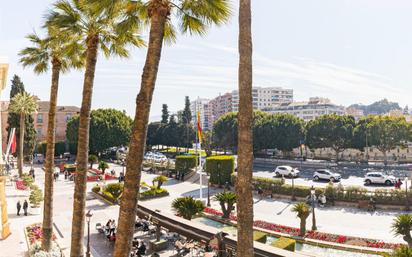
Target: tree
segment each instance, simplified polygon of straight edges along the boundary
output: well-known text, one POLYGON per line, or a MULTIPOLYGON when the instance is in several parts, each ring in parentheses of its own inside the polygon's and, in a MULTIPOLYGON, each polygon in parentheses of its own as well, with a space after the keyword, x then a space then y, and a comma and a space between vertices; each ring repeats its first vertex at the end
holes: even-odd
POLYGON ((328 115, 324 115, 317 118, 308 122, 306 128, 306 144, 311 148, 331 148, 335 151, 336 155, 336 160, 339 161, 339 153, 348 148, 351 147, 352 142, 353 130, 355 126, 355 121, 353 117, 345 115, 343 116, 339 116, 335 114, 328 115))
POLYGON ((251 0, 239 0, 239 38, 238 42, 239 50, 238 88, 239 94, 239 106, 238 121, 239 125, 238 132, 238 176, 236 182, 236 194, 243 197, 237 198, 237 215, 238 219, 237 246, 237 256, 250 257, 254 256, 253 239, 253 198, 252 194, 253 150, 253 136, 252 131, 253 115, 252 92, 252 44, 251 21, 251 0))
POLYGON ((168 178, 165 176, 162 175, 155 177, 152 181, 154 187, 155 183, 157 183, 157 189, 161 189, 161 187, 163 184, 164 183, 168 181, 168 178))
POLYGON ((412 226, 412 215, 408 214, 403 214, 398 216, 397 216, 392 224, 392 232, 397 236, 402 236, 405 242, 407 242, 408 246, 412 248, 412 238, 411 234, 412 226))
MULTIPOLYGON (((127 145, 130 139, 132 119, 120 110, 110 109, 99 109, 91 111, 90 116, 89 146, 90 152, 93 153, 100 153, 111 147, 119 147, 127 145)), ((66 136, 70 144, 77 144, 79 125, 79 116, 73 116, 68 122, 66 130, 66 136)))
POLYGON ((238 131, 237 113, 231 112, 232 113, 227 113, 223 115, 214 123, 213 128, 213 141, 215 141, 218 148, 222 149, 226 152, 227 148, 232 148, 234 152, 237 147, 238 131))
MULTIPOLYGON (((125 178, 125 188, 120 207, 118 229, 118 237, 115 244, 114 257, 124 257, 129 256, 131 248, 131 241, 133 237, 133 225, 135 221, 137 203, 138 199, 136 197, 139 191, 142 165, 146 139, 147 127, 151 103, 161 57, 162 47, 165 39, 174 40, 176 35, 173 24, 179 24, 182 32, 196 33, 200 35, 204 34, 209 26, 213 24, 221 24, 227 21, 230 13, 229 0, 216 0, 212 1, 206 0, 192 1, 180 0, 176 1, 166 0, 145 0, 138 9, 140 16, 146 16, 145 20, 150 24, 148 50, 142 76, 140 90, 136 100, 136 108, 131 140, 130 141, 126 167, 127 171, 125 178), (180 19, 177 21, 171 21, 175 17, 180 19)), ((112 1, 96 1, 99 3, 112 1)))
POLYGON ((98 157, 96 155, 90 154, 88 157, 88 161, 90 165, 90 169, 92 169, 94 164, 98 162, 98 157))
POLYGON ((310 214, 311 213, 309 205, 303 202, 298 202, 300 203, 295 204, 292 209, 292 212, 295 212, 300 220, 300 233, 299 235, 303 237, 306 233, 306 220, 310 214))
POLYGON ((193 197, 189 196, 185 197, 176 198, 172 203, 172 208, 176 211, 178 215, 183 217, 184 219, 191 220, 194 215, 201 213, 204 209, 205 207, 202 201, 194 199, 193 197))
POLYGON ((236 194, 230 191, 225 191, 227 192, 221 192, 215 195, 214 198, 217 202, 218 201, 221 207, 223 214, 222 218, 228 219, 230 216, 230 215, 234 208, 234 204, 236 203, 236 194))
POLYGON ((166 123, 160 122, 151 122, 153 123, 149 123, 148 128, 146 140, 146 146, 151 147, 155 145, 163 145, 163 138, 161 134, 162 134, 162 127, 164 127, 167 122, 166 123))
POLYGON ((42 242, 42 249, 50 253, 51 248, 53 229, 53 186, 55 143, 55 135, 57 99, 60 73, 68 71, 71 68, 79 68, 83 65, 82 58, 77 53, 81 52, 82 48, 77 39, 67 35, 56 35, 55 29, 49 27, 47 37, 42 39, 35 34, 30 34, 27 37, 33 45, 22 50, 19 54, 21 57, 20 61, 24 67, 29 66, 34 66, 34 72, 38 74, 46 72, 51 64, 51 68, 52 72, 51 77, 50 104, 48 116, 48 122, 46 142, 45 169, 45 179, 44 206, 42 228, 43 233, 42 242))
POLYGON ((168 106, 167 104, 163 104, 162 107, 162 116, 161 123, 166 124, 168 121, 169 115, 168 106))
MULTIPOLYGON (((25 129, 24 134, 24 147, 23 152, 24 156, 28 157, 32 156, 36 142, 36 131, 34 127, 34 119, 30 116, 26 116, 24 125, 25 129)), ((21 115, 9 112, 7 122, 8 126, 7 131, 8 129, 8 139, 10 135, 11 128, 16 128, 16 134, 17 152, 19 152, 20 129, 20 116, 21 115)), ((12 82, 10 94, 10 100, 19 93, 26 92, 24 86, 24 85, 19 76, 15 75, 11 81, 12 82)))
POLYGON ((192 115, 190 107, 190 101, 189 96, 185 96, 185 105, 184 109, 182 113, 182 117, 183 121, 186 125, 191 123, 192 117, 192 115))
MULTIPOLYGON (((110 168, 109 167, 108 163, 104 161, 100 161, 98 167, 98 169, 102 171, 104 175, 106 169, 110 168)), ((90 158, 92 155, 89 156, 89 157, 90 158)))
POLYGON ((207 131, 202 131, 202 147, 206 154, 206 157, 208 157, 212 155, 212 153, 214 145, 212 140, 212 136, 211 132, 207 131))
POLYGON ((392 257, 411 257, 412 255, 412 248, 403 245, 398 248, 394 250, 394 252, 389 256, 392 257))
POLYGON ((20 128, 19 143, 18 160, 17 165, 20 178, 23 174, 23 161, 24 157, 23 153, 24 145, 25 118, 24 117, 29 116, 36 112, 38 107, 37 102, 34 97, 24 92, 21 93, 19 93, 12 98, 9 107, 9 112, 14 113, 20 115, 20 128))
POLYGON ((407 141, 411 139, 411 125, 407 123, 404 117, 375 116, 367 126, 368 132, 368 140, 370 140, 370 145, 374 146, 383 153, 385 165, 387 162, 387 152, 399 146, 405 145, 407 141))
POLYGON ((370 141, 370 137, 371 135, 368 127, 374 118, 374 116, 369 116, 361 118, 357 123, 353 131, 352 147, 361 151, 364 151, 365 147, 370 146, 371 146, 370 141))
POLYGON ((89 140, 90 114, 96 64, 99 50, 107 57, 111 55, 116 55, 122 57, 128 57, 129 53, 127 49, 127 45, 142 46, 143 42, 140 37, 136 34, 140 24, 139 19, 134 16, 125 15, 131 11, 133 3, 126 1, 106 1, 106 5, 99 1, 95 1, 59 0, 54 4, 52 9, 46 18, 48 25, 59 29, 60 31, 65 32, 81 37, 86 48, 85 54, 85 71, 83 87, 81 110, 80 110, 77 152, 77 163, 75 183, 71 240, 71 250, 70 255, 73 257, 83 256, 83 244, 85 213, 86 185, 88 166, 89 140))

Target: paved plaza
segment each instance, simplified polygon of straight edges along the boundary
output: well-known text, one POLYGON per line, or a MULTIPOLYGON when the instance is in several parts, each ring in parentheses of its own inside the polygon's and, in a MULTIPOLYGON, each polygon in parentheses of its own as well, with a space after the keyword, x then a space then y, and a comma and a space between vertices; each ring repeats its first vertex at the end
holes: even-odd
MULTIPOLYGON (((393 218, 401 212, 388 212, 378 211, 374 213, 370 213, 351 208, 329 207, 325 208, 317 208, 316 213, 318 231, 377 239, 389 242, 399 243, 403 242, 402 238, 393 236, 391 232, 391 225, 393 218)), ((4 241, 0 241, 0 257, 6 257, 23 256, 27 250, 23 229, 27 225, 42 221, 42 215, 16 216, 16 201, 28 199, 29 191, 22 191, 16 190, 14 184, 8 183, 6 189, 9 217, 12 235, 4 241)), ((73 181, 65 181, 62 175, 55 184, 54 203, 54 232, 67 257, 69 252, 71 227, 73 192, 74 186, 73 181)), ((105 223, 109 218, 117 221, 119 207, 115 205, 109 205, 105 202, 94 197, 90 192, 91 187, 97 183, 88 182, 87 209, 91 209, 93 214, 91 225, 91 249, 93 257, 110 257, 114 245, 95 230, 95 223, 105 223)), ((300 226, 299 221, 291 210, 293 203, 286 201, 281 201, 273 199, 261 199, 255 198, 255 210, 254 215, 255 219, 296 227, 300 226)), ((163 185, 170 192, 169 196, 143 202, 146 206, 172 214, 171 203, 176 197, 185 196, 191 196, 199 198, 199 183, 182 182, 171 179, 163 185)), ((36 183, 42 188, 44 184, 44 173, 40 167, 36 167, 36 183)), ((142 180, 149 184, 156 175, 143 173, 142 180)), ((114 164, 109 165, 118 173, 124 168, 114 164)), ((219 210, 221 206, 216 202, 212 201, 212 207, 219 210)), ((203 198, 206 199, 207 187, 203 186, 203 198)), ((212 195, 221 190, 212 188, 209 193, 212 195)), ((309 217, 307 227, 311 228, 311 217, 309 217)), ((171 256, 172 252, 166 252, 161 256, 171 256)))

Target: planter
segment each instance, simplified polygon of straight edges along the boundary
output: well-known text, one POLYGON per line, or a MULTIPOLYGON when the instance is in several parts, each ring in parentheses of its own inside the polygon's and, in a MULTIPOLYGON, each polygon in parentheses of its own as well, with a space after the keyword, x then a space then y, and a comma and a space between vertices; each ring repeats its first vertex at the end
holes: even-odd
MULTIPOLYGON (((24 228, 24 233, 28 249, 28 256, 32 257, 33 255, 34 257, 36 253, 42 252, 42 253, 39 254, 46 254, 41 251, 41 242, 42 236, 41 223, 37 223, 28 226, 24 228)), ((57 256, 64 257, 63 253, 60 247, 56 241, 56 237, 54 233, 52 236, 52 256, 57 256)), ((48 255, 39 255, 42 256, 50 256, 48 255)))
POLYGON ((168 196, 169 196, 169 192, 162 192, 164 193, 154 194, 156 195, 143 196, 141 195, 139 199, 140 200, 142 200, 143 201, 152 199, 157 198, 168 196))

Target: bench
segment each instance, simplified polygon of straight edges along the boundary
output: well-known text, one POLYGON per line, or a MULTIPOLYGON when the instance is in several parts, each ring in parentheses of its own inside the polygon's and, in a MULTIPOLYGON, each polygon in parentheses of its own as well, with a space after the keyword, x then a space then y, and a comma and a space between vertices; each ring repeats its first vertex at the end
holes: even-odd
POLYGON ((358 203, 358 208, 360 209, 364 209, 369 211, 374 210, 374 205, 373 207, 370 203, 370 201, 366 200, 359 200, 358 203))
POLYGON ((272 191, 273 190, 268 189, 264 189, 263 192, 262 196, 265 197, 271 196, 269 197, 272 198, 273 198, 272 191))

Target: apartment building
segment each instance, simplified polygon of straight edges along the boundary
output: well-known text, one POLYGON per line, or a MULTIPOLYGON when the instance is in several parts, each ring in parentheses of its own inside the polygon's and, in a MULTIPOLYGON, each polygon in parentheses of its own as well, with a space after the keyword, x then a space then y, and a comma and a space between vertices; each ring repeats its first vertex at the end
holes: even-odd
POLYGON ((192 121, 195 125, 197 122, 197 112, 200 112, 200 120, 202 128, 203 131, 207 131, 212 129, 213 125, 213 110, 212 106, 211 101, 210 99, 200 98, 197 99, 191 102, 190 106, 192 115, 192 121))
POLYGON ((345 107, 337 105, 332 103, 329 99, 325 98, 317 97, 312 97, 307 101, 284 103, 278 105, 274 107, 265 108, 262 110, 271 113, 288 113, 300 118, 305 121, 309 121, 314 119, 322 115, 330 114, 345 115, 345 107))

